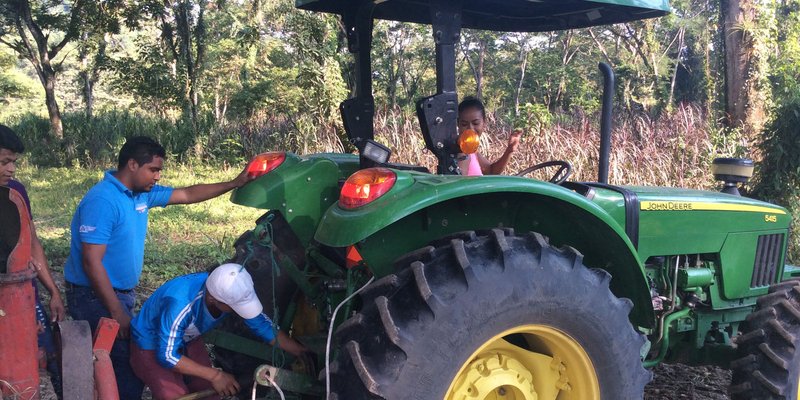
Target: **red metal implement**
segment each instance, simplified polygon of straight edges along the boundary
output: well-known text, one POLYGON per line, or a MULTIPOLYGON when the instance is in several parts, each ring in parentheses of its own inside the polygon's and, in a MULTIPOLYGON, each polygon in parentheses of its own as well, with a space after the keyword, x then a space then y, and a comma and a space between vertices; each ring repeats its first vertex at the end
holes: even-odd
POLYGON ((9 255, 5 268, 0 268, 0 309, 0 381, 0 392, 4 397, 27 400, 40 398, 37 353, 37 324, 35 316, 35 295, 31 280, 36 277, 37 273, 31 261, 31 235, 30 218, 22 197, 15 191, 6 187, 0 187, 0 236, 7 246, 13 248, 9 255))

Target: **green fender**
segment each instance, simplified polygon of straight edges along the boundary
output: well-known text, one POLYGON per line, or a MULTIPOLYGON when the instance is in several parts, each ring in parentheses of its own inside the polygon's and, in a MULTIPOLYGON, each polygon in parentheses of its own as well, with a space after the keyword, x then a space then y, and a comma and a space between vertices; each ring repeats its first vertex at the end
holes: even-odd
POLYGON ((397 170, 397 181, 391 190, 371 203, 356 209, 346 210, 335 204, 328 209, 322 219, 314 237, 321 244, 333 247, 356 246, 373 273, 379 277, 393 273, 393 261, 404 254, 426 245, 432 241, 456 232, 504 227, 514 228, 518 232, 534 231, 546 235, 555 246, 568 245, 580 251, 587 266, 607 270, 612 276, 611 289, 618 296, 631 299, 635 305, 630 317, 641 327, 653 327, 654 319, 650 293, 643 266, 624 230, 607 212, 585 198, 561 186, 531 179, 508 176, 471 177, 431 175, 397 170))
POLYGON ((338 154, 317 154, 306 157, 300 157, 292 153, 286 153, 286 159, 279 167, 244 186, 232 192, 231 201, 236 204, 262 209, 277 210, 281 212, 304 246, 308 245, 325 211, 338 199, 339 192, 338 182, 351 174, 358 169, 358 157, 354 155, 338 154))

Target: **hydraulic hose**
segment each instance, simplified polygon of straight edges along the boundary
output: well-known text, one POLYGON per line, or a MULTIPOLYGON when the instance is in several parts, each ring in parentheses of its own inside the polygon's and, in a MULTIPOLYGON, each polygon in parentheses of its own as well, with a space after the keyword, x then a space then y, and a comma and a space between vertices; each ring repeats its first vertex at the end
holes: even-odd
POLYGON ((692 311, 689 307, 670 314, 666 317, 662 328, 663 332, 663 337, 660 343, 659 352, 656 358, 644 361, 643 366, 646 368, 651 368, 663 361, 669 346, 669 329, 672 323, 673 322, 681 318, 685 317, 692 311))

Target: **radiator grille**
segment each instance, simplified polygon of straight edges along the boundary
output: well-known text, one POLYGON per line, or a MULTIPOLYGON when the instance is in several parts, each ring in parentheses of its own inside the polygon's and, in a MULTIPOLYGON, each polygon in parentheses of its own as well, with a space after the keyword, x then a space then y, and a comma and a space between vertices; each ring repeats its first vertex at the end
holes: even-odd
POLYGON ((780 234, 760 235, 758 238, 753 273, 751 281, 751 288, 768 286, 773 283, 777 282, 777 276, 778 268, 781 257, 781 248, 784 241, 784 234, 780 234))

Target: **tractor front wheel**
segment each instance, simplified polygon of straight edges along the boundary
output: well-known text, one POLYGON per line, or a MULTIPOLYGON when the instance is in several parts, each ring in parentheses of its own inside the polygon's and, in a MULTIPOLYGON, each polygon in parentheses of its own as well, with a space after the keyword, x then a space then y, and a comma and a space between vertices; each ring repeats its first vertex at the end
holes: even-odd
POLYGON ((740 357, 731 363, 732 374, 732 384, 730 390, 731 398, 735 400, 768 399, 800 399, 800 324, 800 280, 792 280, 772 285, 768 293, 758 299, 756 309, 747 317, 743 333, 735 339, 740 357))
POLYGON ((610 277, 605 271, 586 269, 579 253, 572 248, 554 249, 539 233, 516 237, 512 231, 495 229, 484 236, 469 232, 444 242, 441 246, 421 249, 402 259, 407 268, 374 283, 364 291, 362 311, 344 323, 336 333, 342 347, 338 359, 330 366, 335 399, 505 399, 509 400, 550 399, 642 399, 644 387, 651 375, 642 365, 640 351, 646 339, 632 328, 627 316, 632 306, 629 300, 616 298, 609 289, 610 277))

